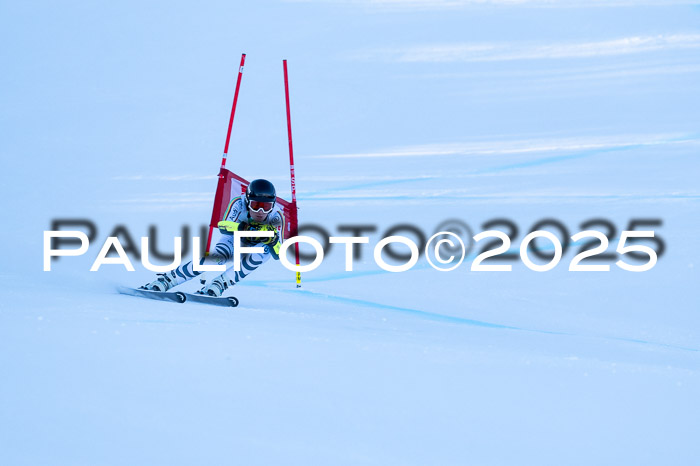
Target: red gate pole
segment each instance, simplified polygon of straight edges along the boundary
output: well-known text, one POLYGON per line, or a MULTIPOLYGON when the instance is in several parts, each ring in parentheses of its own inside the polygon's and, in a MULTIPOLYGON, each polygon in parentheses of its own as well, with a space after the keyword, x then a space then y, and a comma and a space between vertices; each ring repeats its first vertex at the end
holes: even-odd
MULTIPOLYGON (((223 171, 226 164, 230 139, 237 103, 242 76, 245 62, 246 54, 244 53, 241 57, 233 101, 227 132, 219 176, 218 175, 217 196, 218 196, 222 190, 225 181, 223 171)), ((208 255, 209 253, 212 238, 213 226, 210 224, 205 254, 208 255)), ((215 209, 216 207, 216 201, 215 203, 215 209)))
MULTIPOLYGON (((297 232, 298 228, 298 217, 296 197, 295 172, 294 164, 292 134, 291 124, 290 105, 288 78, 287 60, 283 60, 284 80, 285 87, 286 109, 288 136, 290 163, 290 167, 292 206, 292 219, 289 219, 294 222, 293 232, 297 232)), ((298 241, 295 245, 295 251, 296 265, 300 266, 299 246, 298 241)), ((296 272, 296 286, 301 288, 301 276, 299 271, 296 272)))
POLYGON ((246 54, 242 54, 239 69, 232 107, 226 138, 225 146, 222 159, 221 168, 225 168, 229 146, 230 138, 232 130, 232 126, 234 119, 237 103, 241 81, 243 71, 245 62, 246 54))

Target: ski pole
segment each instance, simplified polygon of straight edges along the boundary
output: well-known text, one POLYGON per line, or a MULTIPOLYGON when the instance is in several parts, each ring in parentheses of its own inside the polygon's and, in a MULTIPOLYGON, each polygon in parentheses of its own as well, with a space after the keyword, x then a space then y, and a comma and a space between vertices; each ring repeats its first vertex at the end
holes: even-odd
MULTIPOLYGON (((288 136, 290 163, 291 195, 292 197, 292 214, 293 228, 293 232, 298 232, 298 215, 296 197, 295 172, 294 164, 292 134, 291 124, 290 105, 288 78, 287 60, 283 60, 284 81, 285 87, 286 109, 288 136)), ((295 245, 295 253, 296 265, 300 266, 299 245, 298 241, 295 245)), ((296 284, 297 288, 301 287, 301 276, 299 271, 296 272, 296 284)))

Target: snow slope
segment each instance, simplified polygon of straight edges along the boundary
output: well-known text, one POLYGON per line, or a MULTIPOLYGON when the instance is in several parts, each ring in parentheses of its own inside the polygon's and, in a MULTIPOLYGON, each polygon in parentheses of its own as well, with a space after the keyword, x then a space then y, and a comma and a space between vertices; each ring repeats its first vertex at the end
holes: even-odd
POLYGON ((6 5, 3 36, 15 37, 16 49, 3 52, 15 68, 3 78, 2 205, 8 224, 3 228, 0 333, 0 465, 211 464, 532 465, 695 464, 698 459, 700 331, 698 284, 698 112, 697 7, 681 1, 661 9, 652 2, 618 2, 618 6, 493 2, 482 6, 466 2, 283 2, 277 5, 287 23, 258 6, 142 7, 127 3, 102 7, 6 5), (184 224, 193 232, 208 221, 238 52, 249 52, 228 166, 246 178, 268 177, 289 197, 280 58, 289 58, 301 220, 340 235, 347 224, 376 226, 353 272, 344 272, 344 254, 336 245, 316 271, 303 274, 303 288, 294 288, 294 274, 273 261, 235 287, 242 306, 235 309, 147 301, 116 294, 115 285, 139 286, 153 277, 138 262, 134 273, 109 264, 92 274, 89 269, 107 235, 122 224, 135 240, 156 225, 159 251, 170 251, 184 224), (464 221, 475 235, 496 219, 510 219, 519 229, 512 251, 533 225, 543 219, 557 219, 574 235, 588 219, 608 219, 617 229, 610 252, 631 219, 657 219, 666 250, 652 271, 631 274, 611 264, 611 272, 569 273, 568 265, 580 246, 571 246, 556 269, 538 274, 514 259, 512 272, 472 272, 469 268, 481 244, 452 273, 434 271, 423 257, 408 273, 386 273, 373 262, 371 249, 392 226, 410 223, 429 236, 446 220, 464 221), (42 232, 56 219, 90 219, 97 227, 97 237, 84 257, 55 260, 51 272, 42 272, 42 232))

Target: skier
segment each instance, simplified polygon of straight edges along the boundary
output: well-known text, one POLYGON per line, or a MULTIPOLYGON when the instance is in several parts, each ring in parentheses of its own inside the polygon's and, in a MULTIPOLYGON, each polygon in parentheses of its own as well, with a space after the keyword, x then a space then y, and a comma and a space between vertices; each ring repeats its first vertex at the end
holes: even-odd
MULTIPOLYGON (((240 281, 273 256, 278 261, 280 246, 284 239, 285 220, 282 208, 276 204, 276 193, 273 184, 263 179, 258 179, 251 182, 244 195, 231 200, 223 220, 217 225, 223 235, 210 255, 202 258, 200 264, 227 265, 227 270, 202 288, 197 293, 218 297, 226 290, 240 281), (273 231, 273 237, 241 238, 241 246, 264 246, 264 253, 241 253, 241 269, 238 273, 233 270, 233 235, 235 231, 273 231)), ((161 274, 153 281, 141 287, 141 289, 164 292, 203 273, 193 270, 193 262, 191 261, 168 272, 161 274)))

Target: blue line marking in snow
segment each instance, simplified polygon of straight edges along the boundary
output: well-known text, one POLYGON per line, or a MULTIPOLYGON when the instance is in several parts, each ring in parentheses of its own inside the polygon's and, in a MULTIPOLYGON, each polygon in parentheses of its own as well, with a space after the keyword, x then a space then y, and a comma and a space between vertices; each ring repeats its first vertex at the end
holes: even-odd
MULTIPOLYGON (((611 152, 616 152, 648 147, 653 144, 647 144, 641 143, 639 144, 631 144, 622 146, 588 150, 581 152, 572 154, 547 157, 530 161, 490 168, 474 172, 474 174, 490 173, 495 172, 513 169, 530 167, 570 160, 611 152)), ((670 144, 685 142, 692 142, 698 139, 698 133, 660 141, 652 145, 670 144)))
MULTIPOLYGON (((328 274, 312 278, 305 278, 305 282, 322 282, 362 277, 377 275, 383 275, 393 273, 383 270, 370 270, 366 271, 341 272, 328 274)), ((269 281, 266 283, 288 283, 288 280, 275 280, 273 281, 269 281)), ((426 268, 424 267, 414 266, 412 270, 426 268)))
MULTIPOLYGON (((434 321, 469 325, 479 327, 533 332, 545 334, 575 336, 584 337, 586 336, 562 332, 528 329, 440 314, 427 311, 390 305, 347 297, 338 296, 298 289, 290 290, 275 288, 279 291, 287 293, 302 293, 308 296, 344 303, 385 310, 396 311, 434 321)), ((597 149, 557 156, 547 157, 520 163, 504 165, 471 172, 470 174, 484 174, 542 165, 577 159, 605 153, 629 150, 648 146, 648 144, 635 144, 627 146, 597 149)), ((303 198, 311 200, 357 200, 357 197, 315 197, 323 194, 376 186, 382 186, 433 179, 431 176, 420 177, 365 183, 307 193, 303 198)), ((617 337, 601 337, 589 336, 589 337, 668 348, 698 353, 699 349, 637 339, 617 337)), ((698 195, 647 195, 632 197, 637 200, 644 199, 699 199, 698 195)), ((381 200, 408 200, 420 198, 431 199, 426 196, 399 195, 382 197, 381 200)), ((577 199, 583 198, 600 199, 625 199, 633 196, 611 195, 604 196, 576 196, 577 199)), ((314 279, 308 281, 323 281, 348 278, 345 274, 340 273, 314 279)), ((691 141, 697 139, 698 135, 689 136, 661 141, 668 143, 691 141)), ((276 281, 259 282, 250 280, 247 284, 253 286, 265 287, 276 281)), ((384 273, 381 271, 355 272, 355 278, 358 273, 365 276, 384 273)), ((481 196, 468 195, 459 197, 465 199, 492 199, 481 196)), ((506 199, 510 196, 501 196, 506 199)), ((572 196, 561 196, 565 198, 572 196)))
MULTIPOLYGON (((665 194, 655 195, 577 195, 575 196, 554 194, 545 196, 536 196, 533 198, 546 198, 553 199, 560 202, 565 202, 571 200, 630 200, 638 201, 647 200, 681 199, 695 200, 700 199, 700 195, 665 194)), ((421 195, 391 195, 369 198, 344 196, 308 197, 303 199, 309 201, 346 201, 350 200, 355 201, 370 200, 374 201, 395 200, 413 200, 420 199, 428 201, 445 199, 440 196, 421 195)), ((454 195, 450 194, 450 200, 471 200, 482 201, 505 200, 514 200, 514 195, 491 195, 487 196, 473 195, 454 195)))
MULTIPOLYGON (((468 174, 475 175, 493 173, 521 168, 526 168, 582 158, 610 152, 624 151, 647 147, 653 144, 631 144, 623 146, 595 149, 563 155, 546 157, 519 163, 503 165, 470 172, 468 174)), ((326 200, 324 198, 314 197, 323 194, 369 187, 384 186, 408 182, 428 180, 438 178, 435 176, 423 176, 421 177, 410 178, 395 180, 379 181, 329 189, 306 193, 300 199, 326 200)), ((696 140, 700 138, 700 134, 691 134, 679 137, 656 142, 652 145, 657 145, 697 141, 696 140)), ((425 196, 392 196, 388 197, 382 197, 382 199, 392 200, 413 199, 425 196)), ((688 198, 695 199, 699 196, 684 196, 673 196, 673 198, 688 198)), ((330 200, 347 200, 344 198, 333 198, 330 200)), ((346 198, 355 200, 356 198, 346 198)), ((473 196, 475 199, 479 196, 473 196)))
MULTIPOLYGON (((692 352, 700 352, 700 350, 694 348, 630 338, 587 335, 536 329, 530 329, 452 316, 421 310, 391 305, 353 298, 326 294, 302 289, 286 289, 274 288, 278 291, 286 293, 304 294, 311 297, 329 300, 341 303, 399 312, 432 321, 449 323, 504 330, 510 330, 550 335, 569 336, 588 338, 595 338, 605 340, 618 341, 692 352)), ((254 282, 250 281, 249 285, 261 287, 267 287, 267 282, 254 282)))
POLYGON ((481 174, 497 172, 514 169, 525 168, 559 162, 577 159, 610 152, 628 150, 634 148, 642 147, 644 145, 636 145, 634 146, 629 146, 601 149, 597 149, 571 154, 547 157, 523 162, 488 168, 473 172, 475 174, 481 174))
POLYGON ((419 176, 421 177, 406 178, 391 180, 386 180, 362 183, 353 185, 318 191, 305 193, 303 197, 312 196, 325 193, 332 190, 334 192, 366 188, 369 187, 383 186, 418 181, 429 180, 439 178, 435 176, 419 176))
POLYGON ((645 340, 629 338, 619 337, 598 337, 600 338, 631 343, 641 344, 645 345, 656 346, 673 349, 676 349, 691 352, 700 352, 699 349, 670 344, 663 343, 657 342, 653 342, 645 340))
MULTIPOLYGON (((520 328, 470 319, 446 315, 420 310, 390 305, 348 297, 339 296, 326 294, 303 289, 284 289, 274 288, 278 291, 289 293, 302 294, 313 297, 342 303, 374 308, 396 311, 421 317, 430 320, 444 322, 464 324, 475 326, 491 328, 518 330, 525 330, 520 328)), ((267 282, 249 282, 250 285, 263 287, 267 287, 267 282)))

